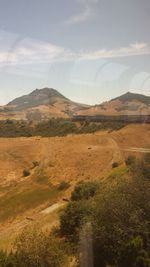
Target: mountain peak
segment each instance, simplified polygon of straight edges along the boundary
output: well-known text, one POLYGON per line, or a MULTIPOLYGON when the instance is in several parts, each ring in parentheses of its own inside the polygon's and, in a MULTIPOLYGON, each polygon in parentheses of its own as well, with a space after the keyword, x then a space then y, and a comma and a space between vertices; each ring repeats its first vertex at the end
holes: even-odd
POLYGON ((46 95, 49 97, 55 97, 53 96, 57 97, 60 97, 64 99, 68 99, 60 93, 55 89, 46 87, 45 87, 41 89, 36 89, 29 94, 31 96, 46 95))
POLYGON ((15 106, 15 109, 18 110, 22 110, 34 107, 41 105, 52 105, 56 102, 61 100, 65 101, 69 101, 69 99, 68 99, 56 90, 52 88, 48 88, 46 87, 42 89, 36 89, 30 93, 30 94, 19 97, 8 103, 8 106, 15 106))
POLYGON ((144 94, 133 93, 129 91, 128 92, 122 95, 111 100, 112 101, 116 100, 120 100, 122 102, 130 102, 134 100, 140 101, 141 102, 145 104, 149 104, 150 102, 150 96, 142 95, 144 94))

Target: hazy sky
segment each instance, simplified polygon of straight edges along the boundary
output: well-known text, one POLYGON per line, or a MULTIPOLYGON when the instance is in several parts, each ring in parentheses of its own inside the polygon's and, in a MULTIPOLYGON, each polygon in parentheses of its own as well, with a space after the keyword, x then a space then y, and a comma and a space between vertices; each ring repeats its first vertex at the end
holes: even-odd
POLYGON ((18 96, 28 93, 37 88, 50 87, 57 89, 66 96, 79 102, 83 102, 92 104, 99 103, 128 91, 137 92, 150 95, 150 36, 149 32, 150 26, 150 0, 0 0, 0 104, 3 104, 18 96))

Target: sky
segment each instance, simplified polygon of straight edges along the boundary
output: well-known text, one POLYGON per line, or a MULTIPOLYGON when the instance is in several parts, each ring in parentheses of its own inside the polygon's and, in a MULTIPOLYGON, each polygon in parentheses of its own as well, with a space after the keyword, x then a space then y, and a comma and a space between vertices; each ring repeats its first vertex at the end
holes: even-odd
POLYGON ((115 97, 129 91, 143 94, 150 95, 150 36, 149 32, 150 26, 150 0, 0 0, 0 105, 6 104, 11 100, 17 97, 29 93, 37 88, 47 87, 56 89, 69 98, 80 103, 97 104, 115 97))

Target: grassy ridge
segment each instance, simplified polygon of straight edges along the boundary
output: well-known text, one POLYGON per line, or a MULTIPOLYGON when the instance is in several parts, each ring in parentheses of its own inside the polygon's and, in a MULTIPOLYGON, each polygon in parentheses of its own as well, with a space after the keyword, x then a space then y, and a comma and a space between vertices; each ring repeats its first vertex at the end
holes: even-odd
POLYGON ((57 188, 53 186, 49 187, 50 186, 43 186, 33 185, 31 186, 26 188, 22 188, 22 190, 20 190, 15 188, 2 197, 1 196, 0 203, 0 221, 4 221, 10 218, 15 218, 16 216, 21 214, 28 210, 33 209, 49 200, 49 204, 52 204, 58 197, 61 193, 57 188))
POLYGON ((65 136, 69 134, 78 134, 93 133, 97 131, 104 130, 116 130, 120 129, 126 125, 124 123, 114 122, 105 122, 101 123, 101 122, 97 123, 85 121, 86 122, 78 122, 78 124, 70 120, 56 119, 52 119, 48 121, 45 121, 35 124, 23 121, 12 121, 8 120, 4 121, 0 121, 0 137, 19 137, 23 136, 24 137, 39 136, 48 137, 61 136, 65 136))

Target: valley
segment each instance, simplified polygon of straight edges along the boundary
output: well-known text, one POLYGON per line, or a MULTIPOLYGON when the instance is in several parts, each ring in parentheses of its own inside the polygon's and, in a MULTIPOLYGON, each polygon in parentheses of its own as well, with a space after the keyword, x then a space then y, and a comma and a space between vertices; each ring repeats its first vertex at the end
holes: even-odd
POLYGON ((15 138, 0 138, 0 149, 1 153, 0 158, 0 238, 0 248, 11 249, 11 244, 14 239, 26 226, 39 224, 42 229, 50 228, 58 224, 59 214, 59 210, 67 202, 63 201, 70 198, 70 195, 76 183, 83 181, 105 181, 110 175, 118 175, 126 172, 125 161, 128 155, 132 154, 141 157, 141 148, 147 148, 149 144, 150 124, 130 124, 117 131, 101 131, 90 134, 86 134, 76 135, 72 134, 64 137, 31 137, 27 138, 23 137, 15 138), (51 212, 45 212, 50 209, 51 205, 55 205, 51 212), (113 163, 117 163, 118 168, 113 169, 113 163), (28 170, 28 176, 23 175, 24 170, 28 170), (132 150, 134 146, 138 150, 132 150))

